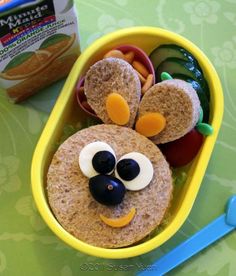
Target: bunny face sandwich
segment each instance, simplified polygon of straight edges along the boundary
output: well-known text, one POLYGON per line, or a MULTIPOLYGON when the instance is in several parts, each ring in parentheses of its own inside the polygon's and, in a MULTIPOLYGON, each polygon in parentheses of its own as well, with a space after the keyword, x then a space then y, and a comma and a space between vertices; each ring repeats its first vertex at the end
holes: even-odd
POLYGON ((141 101, 141 89, 137 73, 126 61, 115 58, 107 58, 94 64, 86 74, 84 88, 89 104, 104 123, 99 125, 86 128, 69 137, 59 148, 53 158, 47 174, 47 187, 49 203, 55 216, 64 229, 82 241, 97 246, 107 248, 117 248, 131 245, 141 240, 149 234, 161 223, 171 203, 173 186, 170 167, 162 153, 153 142, 162 143, 168 136, 168 141, 172 141, 186 134, 196 123, 199 116, 200 104, 194 90, 184 82, 171 80, 152 86, 145 94, 141 101), (176 118, 177 109, 180 118, 176 118), (171 122, 174 117, 176 122, 171 122), (165 88, 167 92, 163 94, 165 88), (174 109, 172 103, 176 105, 174 109))

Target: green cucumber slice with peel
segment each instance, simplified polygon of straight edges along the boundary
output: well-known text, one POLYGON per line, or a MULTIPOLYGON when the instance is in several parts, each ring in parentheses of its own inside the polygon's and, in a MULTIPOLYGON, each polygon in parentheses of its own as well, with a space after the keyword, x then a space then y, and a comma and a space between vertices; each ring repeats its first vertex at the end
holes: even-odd
POLYGON ((162 45, 157 48, 153 50, 149 56, 152 63, 155 69, 159 66, 161 62, 168 58, 173 57, 182 59, 186 61, 192 62, 194 64, 198 67, 199 67, 197 60, 195 59, 193 55, 188 52, 188 51, 181 47, 173 44, 164 44, 166 45, 162 45))
POLYGON ((191 84, 194 89, 196 92, 200 101, 202 109, 203 109, 203 122, 207 123, 209 119, 209 102, 206 94, 204 90, 199 83, 195 80, 187 76, 182 74, 179 74, 175 73, 177 74, 172 74, 172 77, 175 79, 180 79, 185 81, 191 84))
POLYGON ((172 77, 173 74, 182 74, 187 76, 191 78, 199 83, 206 94, 209 101, 209 89, 206 81, 204 78, 203 74, 198 68, 195 64, 189 61, 185 61, 185 60, 173 57, 169 58, 168 58, 161 62, 161 63, 155 71, 156 81, 159 82, 161 81, 161 72, 165 72, 169 73, 172 77))

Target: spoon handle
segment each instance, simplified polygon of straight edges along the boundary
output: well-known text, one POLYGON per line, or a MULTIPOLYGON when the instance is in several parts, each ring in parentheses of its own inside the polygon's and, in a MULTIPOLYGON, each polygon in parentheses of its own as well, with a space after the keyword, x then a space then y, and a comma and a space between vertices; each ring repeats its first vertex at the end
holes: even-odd
POLYGON ((162 257, 152 265, 153 269, 150 271, 145 270, 137 274, 140 276, 163 275, 185 261, 189 258, 203 249, 231 231, 235 229, 235 226, 230 225, 226 223, 226 216, 227 215, 223 214, 205 227, 189 238, 178 246, 162 257))

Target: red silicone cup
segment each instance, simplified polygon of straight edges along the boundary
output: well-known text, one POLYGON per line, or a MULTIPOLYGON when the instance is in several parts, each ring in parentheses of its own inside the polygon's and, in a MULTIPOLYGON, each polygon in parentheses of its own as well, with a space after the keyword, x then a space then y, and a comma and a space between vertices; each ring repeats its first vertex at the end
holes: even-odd
POLYGON ((92 108, 89 109, 84 106, 83 103, 83 102, 87 102, 87 100, 85 94, 80 93, 80 88, 84 86, 85 77, 82 77, 78 82, 76 88, 76 95, 77 101, 81 109, 88 115, 97 119, 98 119, 98 118, 94 111, 92 111, 92 108))
MULTIPOLYGON (((153 84, 155 84, 155 72, 152 63, 149 58, 147 54, 141 49, 133 45, 122 45, 115 48, 114 49, 120 50, 122 53, 126 54, 127 52, 132 51, 135 53, 134 60, 136 60, 140 62, 146 67, 150 74, 153 74, 153 84)), ((82 103, 87 101, 87 100, 85 95, 80 93, 79 90, 84 84, 84 77, 82 77, 78 82, 77 86, 76 87, 76 95, 78 103, 81 109, 88 115, 98 119, 98 118, 94 111, 93 112, 91 108, 90 109, 86 108, 82 103)))

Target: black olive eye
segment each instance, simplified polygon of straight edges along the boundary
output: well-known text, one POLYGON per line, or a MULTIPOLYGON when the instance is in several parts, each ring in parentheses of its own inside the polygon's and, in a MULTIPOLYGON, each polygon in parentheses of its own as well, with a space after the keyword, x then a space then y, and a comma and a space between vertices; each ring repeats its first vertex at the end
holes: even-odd
POLYGON ((116 168, 119 175, 123 180, 127 180, 128 181, 132 180, 137 177, 137 176, 140 172, 140 168, 138 164, 135 160, 131 159, 122 159, 117 163, 117 167, 116 168))
POLYGON ((128 190, 137 191, 142 189, 146 187, 151 181, 153 177, 153 167, 151 161, 144 155, 138 152, 133 152, 123 155, 118 162, 116 167, 115 174, 116 178, 120 179, 128 190))
POLYGON ((100 141, 96 141, 88 144, 81 149, 79 156, 79 166, 82 172, 86 177, 90 178, 99 174, 100 173, 104 174, 108 174, 112 173, 115 167, 116 162, 116 158, 115 153, 111 146, 104 142, 100 141))
POLYGON ((108 174, 112 172, 115 166, 116 160, 114 156, 111 152, 107 151, 98 151, 94 156, 92 160, 92 164, 94 168, 98 173, 103 174, 108 174))

